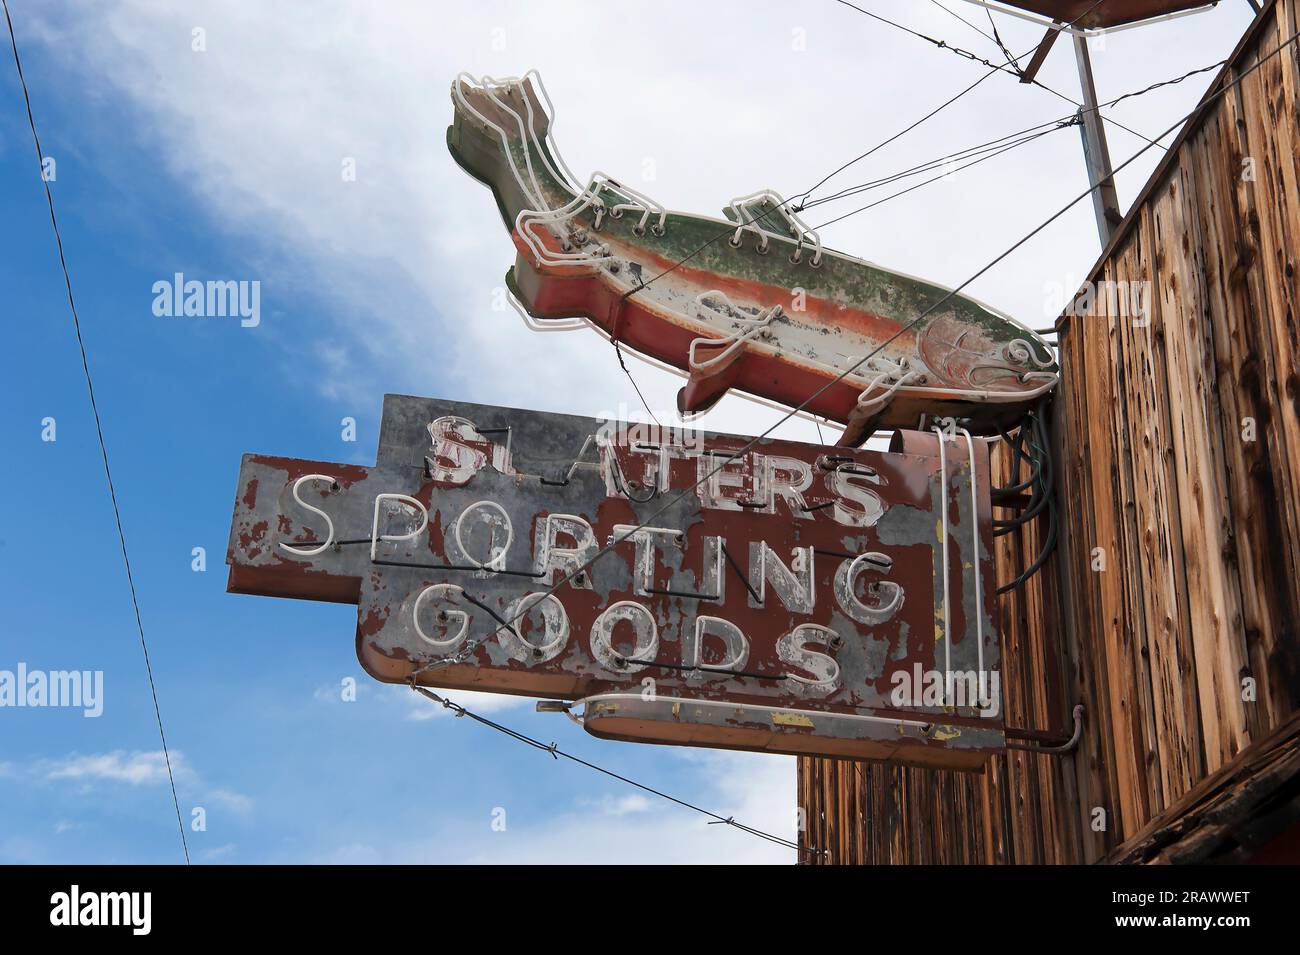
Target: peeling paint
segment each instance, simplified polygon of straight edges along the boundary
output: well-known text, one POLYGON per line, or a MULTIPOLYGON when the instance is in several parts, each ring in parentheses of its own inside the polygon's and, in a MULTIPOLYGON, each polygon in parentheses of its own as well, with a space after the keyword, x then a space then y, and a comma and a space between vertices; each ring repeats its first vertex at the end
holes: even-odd
MULTIPOLYGON (((914 641, 938 619, 937 549, 929 538, 940 487, 937 459, 923 454, 847 451, 856 465, 881 476, 870 511, 829 505, 846 500, 821 447, 776 439, 760 443, 718 487, 698 487, 700 454, 735 456, 749 440, 735 435, 703 434, 698 449, 611 439, 581 461, 578 455, 603 424, 593 419, 401 396, 386 397, 375 467, 245 455, 238 487, 273 491, 236 499, 228 557, 231 591, 357 603, 357 656, 378 680, 511 693, 578 700, 600 695, 633 694, 585 723, 592 733, 616 738, 887 759, 972 769, 1001 744, 1001 723, 960 706, 948 719, 969 728, 963 736, 937 740, 916 730, 947 708, 894 699, 895 676, 922 667, 976 668, 977 640, 956 622, 959 606, 975 600, 969 580, 953 580, 953 643, 914 641), (799 497, 787 497, 789 476, 772 484, 764 461, 778 459, 789 474, 807 467, 799 497), (612 540, 613 547, 567 584, 561 581, 612 540), (430 425, 452 417, 461 422, 451 432, 430 425), (654 695, 641 700, 644 677, 654 678, 654 695), (862 527, 859 515, 870 512, 880 518, 862 527), (646 521, 650 527, 637 538, 628 532, 646 521)), ((955 528, 970 528, 968 472, 953 471, 947 483, 955 528)), ((997 629, 987 625, 980 647, 986 667, 998 667, 997 629)))

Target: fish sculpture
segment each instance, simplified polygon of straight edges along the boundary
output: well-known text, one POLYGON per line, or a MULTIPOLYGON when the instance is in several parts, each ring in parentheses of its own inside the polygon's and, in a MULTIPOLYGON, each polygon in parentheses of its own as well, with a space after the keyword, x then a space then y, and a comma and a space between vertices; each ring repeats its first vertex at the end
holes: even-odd
POLYGON ((1058 381, 1058 367, 1045 341, 1007 316, 967 296, 823 247, 820 238, 778 194, 768 189, 732 200, 721 218, 668 211, 651 198, 601 171, 578 180, 550 138, 555 112, 538 73, 531 71, 519 79, 457 77, 451 88, 453 121, 447 132, 448 147, 459 166, 490 188, 516 249, 516 262, 505 278, 510 292, 536 322, 566 328, 589 322, 614 341, 687 374, 677 410, 687 417, 705 412, 732 388, 845 425, 839 444, 855 448, 879 429, 915 428, 950 417, 978 435, 1008 430, 1058 381))

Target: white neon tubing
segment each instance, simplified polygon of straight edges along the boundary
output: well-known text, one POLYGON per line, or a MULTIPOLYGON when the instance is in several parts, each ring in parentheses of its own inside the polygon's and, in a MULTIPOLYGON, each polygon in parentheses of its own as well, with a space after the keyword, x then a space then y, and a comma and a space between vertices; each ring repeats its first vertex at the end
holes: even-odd
MULTIPOLYGON (((742 668, 748 661, 750 646, 748 639, 740 628, 727 619, 706 615, 697 615, 695 623, 693 667, 706 672, 732 671, 742 668), (734 628, 741 636, 743 643, 739 651, 733 659, 727 659, 717 664, 707 665, 703 664, 704 628, 711 623, 721 624, 734 628)), ((720 639, 727 644, 728 652, 732 649, 725 637, 715 631, 711 635, 720 639)))
POLYGON ((485 117, 468 102, 461 89, 462 82, 473 88, 477 81, 467 73, 461 72, 452 84, 453 95, 459 105, 485 125, 496 132, 502 143, 511 171, 520 187, 532 204, 547 208, 542 198, 531 193, 519 172, 510 147, 510 139, 504 129, 485 117))
POLYGON ((733 334, 720 338, 695 338, 688 347, 688 366, 691 371, 708 372, 719 366, 770 325, 772 321, 784 313, 780 305, 773 306, 756 317, 746 316, 722 291, 710 290, 696 296, 695 303, 698 311, 707 310, 718 313, 717 309, 709 305, 705 299, 713 297, 721 298, 732 314, 725 315, 725 320, 732 321, 746 329, 740 334, 733 334), (696 359, 696 349, 701 346, 721 346, 725 344, 725 348, 718 354, 702 361, 696 359))
POLYGON ((949 531, 947 514, 948 494, 945 447, 945 431, 939 427, 931 427, 938 437, 940 470, 940 498, 942 537, 942 551, 943 607, 945 655, 945 698, 947 705, 951 705, 951 633, 949 569, 948 550, 949 531))
MULTIPOLYGON (((1060 377, 1053 373, 1040 387, 1024 390, 963 389, 942 385, 909 385, 900 383, 896 391, 906 393, 932 394, 938 392, 945 397, 993 402, 1029 400, 1050 391, 1060 377)), ((1034 340, 1046 345, 1032 330, 1008 316, 972 299, 965 299, 1020 329, 1034 340)), ((701 318, 686 313, 661 300, 656 306, 689 325, 702 322, 701 318)), ((839 376, 843 370, 819 359, 802 356, 800 360, 839 376)), ((842 380, 867 386, 873 380, 858 369, 843 376, 842 380)), ((611 274, 607 277, 621 289, 630 290, 636 288, 629 282, 624 282, 620 276, 611 274)), ((825 254, 875 268, 880 268, 862 260, 840 255, 828 250, 825 254)), ((775 352, 776 348, 756 340, 754 347, 775 352)), ((913 278, 902 273, 893 273, 905 278, 913 278)), ((1027 380, 1027 374, 1020 374, 1021 380, 1027 380)), ((694 416, 683 416, 683 420, 691 420, 694 416)), ((784 410, 774 403, 768 406, 784 410)), ((1014 370, 1007 368, 1008 374, 1015 374, 1014 370)), ((592 326, 608 338, 596 325, 592 326)), ((724 223, 733 227, 735 223, 724 223)), ((712 325, 706 325, 711 331, 712 325)), ((632 354, 639 354, 633 349, 632 354)))
MULTIPOLYGON (((806 551, 808 564, 809 591, 808 595, 809 607, 809 613, 815 607, 816 593, 816 578, 814 562, 815 558, 815 548, 811 545, 806 548, 793 548, 796 562, 800 551, 806 551)), ((776 551, 765 541, 760 541, 759 564, 758 603, 763 606, 766 602, 766 557, 769 551, 777 557, 776 551)), ((801 623, 800 627, 814 625, 801 623)))
POLYGON ((372 563, 376 558, 376 552, 377 544, 380 540, 392 542, 414 539, 428 527, 428 512, 421 502, 407 495, 395 493, 382 493, 375 496, 372 526, 372 532, 370 552, 372 563), (409 533, 401 535, 378 535, 378 528, 381 502, 387 499, 399 501, 418 508, 421 514, 421 524, 417 529, 409 533))
POLYGON ((856 403, 856 410, 860 412, 869 412, 886 402, 908 382, 920 374, 919 370, 907 370, 908 360, 905 356, 898 364, 896 369, 882 372, 874 378, 860 394, 856 403), (868 397, 871 391, 885 381, 891 381, 884 392, 873 398, 868 397), (895 374, 900 376, 894 380, 895 374))
POLYGON ((558 149, 553 135, 557 119, 557 113, 539 71, 534 67, 524 73, 524 78, 533 77, 537 88, 545 102, 549 120, 546 139, 551 152, 566 174, 568 179, 576 192, 580 180, 576 177, 558 149))
POLYGON ((659 643, 658 627, 655 618, 645 606, 634 601, 626 600, 613 603, 598 616, 592 628, 593 652, 598 638, 602 649, 612 658, 620 659, 634 663, 644 663, 648 657, 653 658, 658 649, 659 643), (613 646, 613 628, 619 620, 632 621, 635 614, 620 615, 610 623, 608 633, 604 630, 604 620, 618 610, 625 607, 641 614, 649 621, 651 637, 645 648, 635 649, 631 655, 626 655, 619 652, 613 646))
POLYGON ((983 646, 983 600, 980 565, 980 541, 978 517, 977 473, 973 437, 965 427, 956 429, 967 438, 970 468, 971 494, 971 521, 972 525, 974 581, 976 605, 977 642, 977 670, 981 675, 984 671, 983 646))
POLYGON ((790 260, 798 262, 805 242, 810 241, 816 250, 810 263, 814 266, 820 265, 822 254, 822 244, 819 233, 786 207, 787 201, 773 189, 767 188, 748 195, 731 199, 730 206, 737 216, 737 227, 731 240, 733 246, 738 245, 743 231, 750 230, 757 232, 762 240, 760 251, 766 251, 772 238, 790 241, 790 237, 764 228, 758 224, 762 217, 749 216, 750 221, 745 222, 749 204, 762 200, 773 202, 774 210, 783 218, 790 229, 796 236, 796 249, 790 260))
POLYGON ((593 176, 600 176, 609 184, 607 188, 614 192, 620 192, 636 202, 615 204, 611 209, 611 217, 620 218, 623 211, 644 211, 637 228, 643 231, 651 213, 657 213, 659 217, 658 234, 662 234, 666 224, 667 210, 661 204, 601 171, 597 171, 593 176))
POLYGON ((548 320, 536 320, 531 316, 508 288, 506 294, 507 301, 521 318, 528 329, 535 332, 563 332, 583 329, 591 323, 584 318, 548 320))
MULTIPOLYGON (((524 210, 515 221, 521 235, 540 262, 557 266, 573 264, 599 264, 615 260, 615 256, 608 254, 597 256, 587 253, 552 253, 538 245, 537 238, 528 226, 529 221, 548 222, 578 214, 590 205, 604 206, 597 195, 601 188, 623 193, 641 201, 644 205, 619 204, 615 207, 621 216, 623 209, 643 209, 643 215, 639 229, 643 227, 652 209, 658 212, 661 229, 669 212, 662 206, 647 197, 599 172, 593 175, 593 184, 564 206, 554 210, 548 207, 541 196, 533 194, 520 172, 509 148, 509 137, 502 128, 489 120, 471 106, 465 98, 460 86, 463 81, 472 87, 476 82, 473 77, 462 72, 452 87, 454 97, 466 110, 501 138, 513 176, 520 187, 541 210, 524 210)), ((972 390, 930 386, 911 386, 899 381, 893 391, 931 393, 937 390, 951 397, 987 401, 1012 400, 1028 400, 1046 393, 1060 378, 1052 373, 1026 372, 1020 376, 1021 381, 1040 380, 1044 383, 1039 387, 1028 391, 972 390)), ((732 203, 764 196, 776 199, 783 216, 802 230, 797 240, 750 225, 737 228, 736 223, 704 217, 697 218, 740 230, 747 228, 760 232, 764 236, 793 244, 797 253, 805 242, 805 233, 813 237, 817 249, 814 262, 825 253, 839 259, 878 268, 865 260, 822 249, 819 235, 792 213, 787 213, 780 195, 771 190, 765 190, 732 203)), ((973 299, 965 298, 1022 330, 1032 339, 1047 347, 1038 335, 1014 319, 973 299)), ((504 104, 489 89, 484 92, 499 106, 514 116, 517 123, 521 123, 518 113, 504 104)), ((839 373, 840 369, 814 358, 807 361, 830 372, 839 373)), ((689 321, 697 320, 661 302, 670 313, 689 321)), ((859 382, 868 382, 867 377, 854 372, 844 377, 859 382)), ((497 81, 485 76, 484 81, 500 85, 521 80, 497 81)), ((537 142, 535 132, 530 125, 528 134, 537 142)), ((531 113, 531 104, 525 92, 525 101, 531 113)), ((892 273, 904 278, 915 278, 902 273, 892 273)), ((530 178, 535 178, 529 161, 530 178)), ((616 279, 619 285, 631 285, 616 279)))
MULTIPOLYGON (((566 177, 553 165, 547 157, 548 150, 544 148, 536 133, 535 116, 532 106, 532 100, 528 93, 529 78, 530 74, 537 76, 537 86, 541 87, 540 74, 535 70, 529 70, 520 78, 511 78, 500 83, 519 86, 525 106, 527 127, 530 139, 552 178, 568 191, 574 192, 575 188, 566 177)), ((553 116, 544 113, 549 121, 553 116)), ((550 97, 546 97, 548 104, 550 97)))
POLYGON ((293 484, 292 495, 296 502, 306 509, 318 515, 325 520, 328 530, 326 541, 314 549, 298 548, 279 541, 279 546, 290 553, 300 556, 315 556, 323 552, 333 543, 334 531, 333 521, 325 511, 303 501, 299 495, 300 486, 307 480, 320 480, 329 481, 332 486, 337 483, 336 477, 320 474, 309 474, 299 477, 293 484))
POLYGON ((462 554, 472 563, 481 569, 495 571, 503 569, 505 557, 513 540, 513 525, 508 514, 499 503, 484 499, 468 505, 457 518, 453 533, 455 541, 462 554), (504 520, 507 534, 506 542, 495 556, 491 556, 486 562, 480 562, 470 555, 463 542, 462 535, 462 524, 465 516, 479 507, 496 510, 504 520))
POLYGON ((453 609, 445 612, 450 615, 454 615, 460 618, 460 628, 455 636, 442 640, 434 639, 426 634, 420 624, 419 615, 422 604, 425 599, 431 592, 452 591, 463 593, 463 589, 457 585, 444 583, 432 585, 424 589, 418 596, 412 608, 412 618, 414 626, 420 638, 439 650, 450 650, 464 638, 468 630, 469 614, 463 611, 453 609))
MULTIPOLYGON (((513 118, 519 131, 519 137, 530 182, 542 208, 549 210, 544 194, 533 167, 529 145, 530 135, 524 124, 523 119, 515 109, 500 100, 495 91, 503 87, 490 76, 485 75, 483 79, 483 93, 505 113, 513 118)), ((527 103, 527 94, 522 92, 523 97, 527 103)), ((506 148, 510 149, 507 141, 506 148)))
MULTIPOLYGON (((853 590, 856 570, 859 564, 866 561, 870 558, 878 556, 875 552, 866 552, 856 556, 850 564, 846 574, 846 588, 850 597, 854 597, 853 590)), ((870 608, 871 612, 886 615, 892 615, 904 601, 904 594, 902 588, 898 587, 894 594, 894 598, 887 606, 878 608, 874 607, 870 608)))
POLYGON ((515 600, 507 610, 506 617, 512 621, 516 621, 535 607, 551 600, 559 610, 561 623, 558 636, 547 643, 540 646, 530 643, 519 636, 520 642, 530 649, 544 655, 549 654, 561 647, 568 639, 570 632, 569 619, 562 603, 554 594, 546 592, 530 592, 515 600))

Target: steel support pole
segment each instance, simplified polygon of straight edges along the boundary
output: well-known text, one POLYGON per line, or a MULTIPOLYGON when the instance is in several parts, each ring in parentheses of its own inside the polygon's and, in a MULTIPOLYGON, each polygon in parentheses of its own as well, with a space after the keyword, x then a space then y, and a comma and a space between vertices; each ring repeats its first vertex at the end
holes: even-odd
POLYGON ((1099 109, 1086 37, 1075 34, 1073 38, 1083 99, 1081 134, 1090 185, 1095 186, 1092 197, 1102 248, 1108 244, 1114 230, 1122 220, 1102 118, 1099 109))

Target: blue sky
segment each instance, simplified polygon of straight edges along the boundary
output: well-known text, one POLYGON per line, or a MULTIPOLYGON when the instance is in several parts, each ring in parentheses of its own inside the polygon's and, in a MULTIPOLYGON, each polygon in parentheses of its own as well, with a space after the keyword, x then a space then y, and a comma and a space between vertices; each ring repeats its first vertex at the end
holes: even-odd
MULTIPOLYGON (((483 4, 449 13, 401 4, 69 4, 10 2, 45 152, 58 162, 54 191, 115 477, 183 811, 206 809, 207 831, 187 833, 195 862, 461 861, 792 862, 792 854, 537 753, 363 676, 354 656, 354 608, 225 594, 224 551, 240 454, 248 450, 371 464, 383 392, 393 391, 595 415, 638 404, 606 346, 586 334, 534 336, 491 302, 513 254, 488 193, 457 170, 443 147, 450 81, 458 70, 505 75, 540 67, 559 110, 557 137, 574 169, 642 170, 642 187, 672 207, 715 213, 732 197, 769 185, 791 195, 976 79, 981 69, 832 5, 631 5, 618 15, 601 6, 483 4), (175 274, 261 282, 261 323, 153 315, 151 286, 175 274), (598 40, 621 29, 620 17, 640 24, 622 57, 598 40), (357 419, 357 442, 340 441, 342 417, 357 419), (191 548, 207 548, 207 572, 191 571, 191 548), (361 687, 355 703, 338 698, 345 677, 361 687), (345 158, 357 160, 357 182, 339 176, 345 158), (506 832, 490 828, 494 808, 507 810, 506 832), (206 51, 192 50, 193 28, 205 30, 206 51)), ((0 709, 0 862, 177 862, 179 841, 85 387, 18 85, 7 53, 0 75, 0 267, 6 340, 0 437, 10 465, 0 555, 7 619, 0 627, 0 668, 103 670, 106 708, 95 720, 74 709, 0 709), (57 441, 41 441, 43 418, 57 420, 57 441)), ((1069 130, 827 231, 828 243, 892 267, 954 285, 1085 186, 1076 131, 1069 130)), ((475 698, 497 718, 616 770, 765 829, 791 835, 795 794, 792 759, 606 743, 512 698, 475 698)), ((1248 20, 1244 2, 1164 27, 1115 35, 1095 57, 1103 99, 1224 57, 1248 20)), ((1074 286, 1099 252, 1089 205, 1081 204, 1027 250, 973 287, 974 294, 1039 328, 1052 320, 1054 293, 1074 286)), ((1060 101, 996 76, 938 121, 842 181, 844 186, 1073 111, 1060 101)), ((1192 106, 1209 80, 1205 75, 1116 107, 1115 118, 1154 134, 1192 106)), ((870 7, 992 56, 996 49, 932 5, 879 0, 870 7)), ((705 423, 712 430, 762 430, 775 413, 729 399, 705 423)), ((670 408, 676 383, 666 375, 632 364, 653 408, 670 408)), ((1077 97, 1072 58, 1060 44, 1043 78, 1077 97)), ((1127 204, 1156 158, 1154 149, 1118 182, 1127 204)), ((1008 22, 1000 30, 1018 52, 1036 40, 1035 28, 1008 22)), ((1138 141, 1112 130, 1117 163, 1138 141)), ((951 0, 974 23, 980 10, 951 0)))

